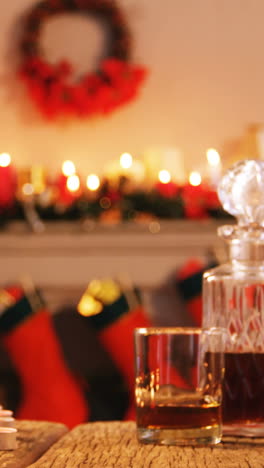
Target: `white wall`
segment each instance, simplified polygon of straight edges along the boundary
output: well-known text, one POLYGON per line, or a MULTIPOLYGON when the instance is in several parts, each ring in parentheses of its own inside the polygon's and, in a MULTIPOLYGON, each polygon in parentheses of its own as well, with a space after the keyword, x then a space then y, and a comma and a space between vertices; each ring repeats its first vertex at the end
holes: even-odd
MULTIPOLYGON (((145 148, 157 145, 174 146, 182 149, 187 169, 202 165, 206 148, 213 146, 220 150, 228 139, 241 135, 247 125, 253 122, 264 122, 263 96, 264 92, 264 59, 263 55, 264 35, 264 0, 119 0, 127 13, 134 38, 134 59, 149 67, 151 72, 138 100, 118 111, 108 118, 82 121, 73 121, 66 124, 53 124, 41 121, 33 112, 25 111, 21 91, 12 76, 12 65, 15 60, 14 47, 14 29, 18 18, 33 1, 29 0, 1 0, 0 7, 0 151, 9 151, 17 165, 27 165, 33 162, 48 164, 53 171, 67 158, 74 159, 82 172, 100 171, 105 162, 118 156, 124 150, 140 157, 145 148)), ((72 37, 63 27, 52 28, 45 40, 50 54, 61 38, 72 37)), ((92 31, 91 48, 88 39, 89 60, 93 60, 93 47, 100 49, 100 35, 96 35, 88 20, 86 27, 92 31)), ((79 63, 83 63, 82 30, 80 37, 72 38, 80 48, 74 49, 74 59, 80 54, 79 63)))

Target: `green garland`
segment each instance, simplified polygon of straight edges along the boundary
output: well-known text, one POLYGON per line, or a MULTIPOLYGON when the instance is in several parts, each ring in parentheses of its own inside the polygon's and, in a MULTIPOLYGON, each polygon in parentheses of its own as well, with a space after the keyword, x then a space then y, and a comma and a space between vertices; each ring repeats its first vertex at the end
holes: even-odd
MULTIPOLYGON (((194 193, 192 201, 188 201, 184 196, 184 188, 179 190, 174 196, 165 196, 156 189, 149 191, 135 190, 130 193, 110 193, 104 188, 92 199, 87 198, 84 194, 67 206, 58 202, 50 204, 47 206, 42 203, 40 198, 35 197, 34 208, 41 220, 50 222, 55 221, 83 221, 89 219, 97 222, 116 223, 131 221, 138 222, 149 222, 153 220, 202 219, 210 218, 213 219, 233 218, 222 209, 219 203, 211 203, 208 198, 208 194, 215 193, 206 191, 200 192, 198 187, 195 195, 196 188, 191 187, 194 193)), ((1 225, 4 226, 11 221, 20 220, 26 220, 25 209, 26 203, 16 200, 12 207, 4 207, 0 208, 0 215, 1 225)))

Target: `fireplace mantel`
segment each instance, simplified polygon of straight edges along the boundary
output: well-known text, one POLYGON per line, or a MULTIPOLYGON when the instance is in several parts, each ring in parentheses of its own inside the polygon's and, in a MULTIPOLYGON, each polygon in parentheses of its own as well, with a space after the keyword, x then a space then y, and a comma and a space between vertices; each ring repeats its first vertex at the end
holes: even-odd
POLYGON ((146 224, 125 223, 120 225, 109 225, 105 226, 93 224, 82 225, 77 223, 46 223, 44 232, 37 234, 30 231, 26 224, 18 223, 10 225, 0 233, 0 253, 1 263, 0 282, 12 281, 23 275, 29 275, 39 284, 45 286, 66 287, 85 286, 91 278, 115 276, 124 273, 129 275, 131 280, 146 286, 152 286, 160 283, 173 271, 187 259, 191 257, 197 257, 204 258, 210 249, 216 249, 220 254, 224 251, 222 243, 216 236, 217 227, 224 222, 206 220, 202 221, 181 221, 157 222, 146 224))

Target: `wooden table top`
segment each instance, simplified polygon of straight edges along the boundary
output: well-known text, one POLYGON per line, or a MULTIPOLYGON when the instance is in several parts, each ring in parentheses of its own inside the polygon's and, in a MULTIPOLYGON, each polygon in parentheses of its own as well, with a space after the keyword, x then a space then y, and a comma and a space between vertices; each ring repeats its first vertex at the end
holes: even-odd
POLYGON ((0 468, 24 468, 29 466, 41 457, 48 449, 52 445, 65 434, 69 430, 62 424, 58 424, 46 422, 16 421, 16 427, 18 431, 17 436, 18 448, 13 451, 0 451, 0 468))
POLYGON ((213 447, 201 447, 159 446, 139 444, 136 438, 135 422, 101 422, 89 423, 78 426, 71 431, 67 431, 66 427, 60 424, 37 422, 23 421, 17 423, 18 433, 18 449, 12 452, 0 452, 0 468, 7 468, 108 468, 222 468, 264 468, 264 439, 233 438, 225 437, 222 443, 213 447))

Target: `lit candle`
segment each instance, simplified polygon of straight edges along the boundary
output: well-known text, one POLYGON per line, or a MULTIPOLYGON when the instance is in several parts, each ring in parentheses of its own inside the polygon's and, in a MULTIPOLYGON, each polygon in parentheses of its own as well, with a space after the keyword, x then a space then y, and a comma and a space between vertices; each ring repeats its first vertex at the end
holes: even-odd
POLYGON ((202 179, 200 173, 196 171, 192 171, 189 176, 189 181, 190 185, 194 186, 198 186, 201 185, 202 179))
POLYGON ((72 175, 70 175, 67 179, 66 186, 70 193, 77 194, 75 193, 79 192, 80 186, 80 180, 78 175, 74 174, 72 175))
POLYGON ((159 181, 155 186, 155 187, 159 193, 163 196, 168 197, 172 197, 176 195, 179 189, 179 186, 171 180, 171 176, 170 172, 164 169, 160 171, 159 172, 158 177, 159 181))
POLYGON ((2 153, 0 156, 0 205, 8 207, 12 205, 15 199, 16 187, 17 183, 15 171, 11 163, 11 156, 7 153, 2 153))
POLYGON ((88 190, 92 192, 96 192, 100 186, 100 181, 99 177, 95 174, 91 174, 87 176, 86 185, 88 190))
POLYGON ((69 205, 73 202, 76 197, 77 192, 79 196, 80 182, 80 178, 76 175, 76 171, 75 166, 73 162, 69 160, 63 162, 62 167, 62 171, 59 175, 56 182, 56 186, 58 191, 57 201, 65 205, 69 205))
POLYGON ((159 181, 163 184, 168 184, 171 180, 171 176, 169 172, 170 171, 165 170, 161 170, 160 172, 159 170, 159 176, 158 174, 159 181))
POLYGON ((206 154, 208 165, 208 173, 210 184, 215 187, 217 187, 220 181, 222 173, 222 168, 221 159, 219 154, 215 149, 211 148, 209 149, 208 149, 206 154))
POLYGON ((89 174, 86 179, 86 183, 87 193, 86 191, 87 200, 91 202, 97 199, 98 194, 98 190, 100 187, 101 183, 99 177, 95 174, 89 174))
POLYGON ((188 179, 189 183, 183 186, 182 191, 182 198, 183 202, 184 214, 186 218, 198 219, 207 217, 208 216, 206 207, 205 202, 205 195, 204 186, 202 183, 202 178, 200 172, 196 171, 192 171, 189 175, 188 179))
POLYGON ((62 172, 65 177, 68 177, 74 175, 76 173, 76 169, 74 164, 71 160, 67 160, 63 162, 62 167, 62 172))
POLYGON ((123 153, 120 157, 120 165, 121 167, 124 171, 124 175, 127 175, 127 171, 129 174, 129 169, 131 168, 133 163, 133 159, 131 155, 132 154, 127 153, 123 153))

